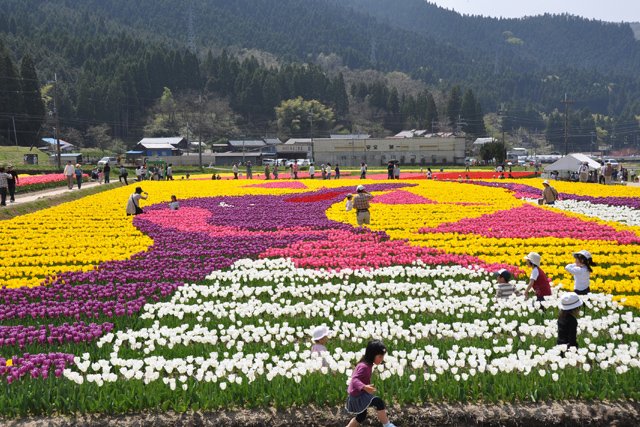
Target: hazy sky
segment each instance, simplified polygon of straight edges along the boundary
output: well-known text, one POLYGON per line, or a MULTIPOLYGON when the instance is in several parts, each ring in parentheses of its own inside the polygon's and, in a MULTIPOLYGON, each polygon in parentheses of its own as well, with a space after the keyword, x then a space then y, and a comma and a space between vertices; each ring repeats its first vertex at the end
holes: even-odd
POLYGON ((640 22, 640 0, 529 0, 427 0, 447 9, 453 9, 460 13, 508 18, 538 15, 545 13, 568 13, 579 16, 613 22, 640 22))

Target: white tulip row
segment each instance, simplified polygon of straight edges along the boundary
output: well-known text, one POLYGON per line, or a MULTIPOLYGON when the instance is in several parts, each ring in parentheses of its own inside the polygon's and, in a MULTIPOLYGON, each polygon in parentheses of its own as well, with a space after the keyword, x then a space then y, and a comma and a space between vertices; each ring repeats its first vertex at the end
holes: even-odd
MULTIPOLYGON (((339 373, 347 381, 364 350, 349 352, 328 343, 329 354, 322 354, 328 366, 323 367, 322 359, 312 357, 310 335, 314 327, 324 323, 331 329, 333 340, 360 343, 363 350, 368 340, 378 338, 386 342, 390 353, 380 371, 381 378, 421 374, 429 382, 448 372, 463 380, 470 376, 509 372, 558 371, 569 365, 590 369, 592 365, 622 373, 639 366, 638 341, 640 318, 612 300, 611 295, 593 294, 583 297, 589 307, 586 316, 579 318, 579 334, 586 346, 561 357, 562 347, 556 347, 557 323, 555 318, 539 319, 537 307, 520 297, 495 301, 494 286, 485 272, 458 267, 428 267, 419 263, 367 271, 332 272, 297 268, 288 260, 239 260, 229 271, 211 273, 212 285, 186 285, 174 294, 170 302, 145 305, 143 318, 154 321, 151 327, 108 333, 96 345, 110 349, 110 359, 91 361, 89 355, 76 359, 75 368, 65 370, 65 376, 78 383, 86 381, 100 385, 118 379, 137 379, 149 383, 160 380, 173 389, 190 378, 219 384, 250 382, 261 376, 270 381, 279 376, 299 381, 317 371, 339 373), (194 346, 215 346, 224 353, 211 352, 208 357, 166 358, 150 354, 163 348, 187 350, 194 346), (309 318, 309 328, 293 327, 287 322, 291 318, 309 318), (127 348, 141 354, 139 358, 123 358, 121 349, 127 348), (410 352, 393 350, 399 343, 416 345, 410 352), (163 322, 187 318, 186 323, 170 328, 163 322), (451 345, 452 340, 473 340, 474 346, 451 345), (607 345, 595 345, 590 338, 608 337, 607 345), (533 338, 534 342, 545 344, 522 349, 522 343, 533 338), (437 318, 445 316, 453 320, 421 322, 424 317, 437 318), (419 341, 435 339, 440 345, 422 345, 419 341), (223 318, 232 322, 228 327, 216 322, 223 318)), ((544 304, 549 307, 557 306, 560 295, 554 293, 544 304)))
MULTIPOLYGON (((611 206, 599 204, 595 204, 587 201, 567 200, 559 200, 552 206, 555 208, 576 213, 610 222, 611 221, 618 222, 630 226, 640 226, 640 210, 625 206, 611 206)), ((537 200, 533 199, 526 200, 537 205, 537 200)))

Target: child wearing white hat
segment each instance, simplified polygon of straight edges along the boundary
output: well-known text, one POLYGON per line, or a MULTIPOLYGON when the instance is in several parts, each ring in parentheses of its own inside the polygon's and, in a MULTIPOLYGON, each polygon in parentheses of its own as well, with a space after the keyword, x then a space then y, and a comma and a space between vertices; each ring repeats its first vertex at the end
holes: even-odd
POLYGON ((541 260, 541 256, 534 252, 532 252, 523 258, 527 261, 527 266, 532 269, 529 284, 524 293, 524 298, 526 299, 530 290, 533 288, 537 300, 540 304, 541 310, 545 313, 545 307, 540 303, 546 299, 543 297, 551 295, 551 290, 548 277, 540 267, 541 260))
POLYGON ((564 268, 574 276, 574 292, 578 295, 585 295, 590 293, 590 276, 592 272, 592 267, 598 265, 592 261, 592 255, 586 250, 581 250, 581 251, 574 253, 575 263, 569 264, 564 268))
POLYGON ((579 315, 580 308, 583 304, 578 295, 573 292, 571 292, 564 295, 561 300, 561 308, 558 319, 558 332, 557 345, 566 345, 567 349, 571 347, 578 348, 577 339, 577 328, 578 324, 577 319, 579 315))
MULTIPOLYGON (((313 332, 312 337, 314 344, 311 350, 311 358, 314 359, 317 357, 322 355, 322 352, 327 352, 325 345, 328 340, 328 337, 331 331, 325 326, 318 326, 313 332)), ((323 357, 323 366, 328 366, 328 364, 323 357)))

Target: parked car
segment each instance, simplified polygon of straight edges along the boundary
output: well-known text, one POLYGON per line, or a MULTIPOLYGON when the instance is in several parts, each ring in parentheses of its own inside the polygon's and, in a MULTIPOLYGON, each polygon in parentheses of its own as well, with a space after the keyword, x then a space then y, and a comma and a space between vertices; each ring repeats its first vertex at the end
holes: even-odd
POLYGON ((614 169, 619 167, 619 164, 617 160, 613 159, 604 159, 605 166, 608 163, 610 163, 614 169))
POLYGON ((117 161, 117 158, 115 157, 103 157, 102 159, 98 161, 98 166, 104 166, 108 164, 111 165, 116 165, 117 161))
POLYGON ((275 164, 276 160, 274 159, 263 159, 262 161, 262 165, 265 166, 267 165, 272 166, 275 164))

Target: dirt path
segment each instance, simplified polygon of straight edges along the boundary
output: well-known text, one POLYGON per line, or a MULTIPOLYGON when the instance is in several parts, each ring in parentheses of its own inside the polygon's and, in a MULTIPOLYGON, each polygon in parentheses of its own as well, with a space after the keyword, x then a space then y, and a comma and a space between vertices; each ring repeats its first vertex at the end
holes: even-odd
MULTIPOLYGON (((454 426, 463 427, 532 427, 555 426, 569 427, 588 426, 636 427, 640 425, 640 404, 625 401, 613 403, 596 402, 592 403, 575 402, 527 403, 482 406, 473 404, 455 405, 443 404, 439 405, 431 404, 419 407, 411 406, 389 409, 390 420, 398 427, 454 426)), ((350 418, 343 408, 325 409, 306 408, 282 412, 271 410, 245 410, 233 412, 191 413, 178 414, 174 413, 149 413, 112 416, 103 415, 93 416, 38 418, 6 421, 2 424, 11 427, 69 427, 73 426, 102 427, 121 426, 125 427, 178 426, 279 427, 345 427, 350 418)), ((371 410, 364 426, 380 426, 371 410)))

